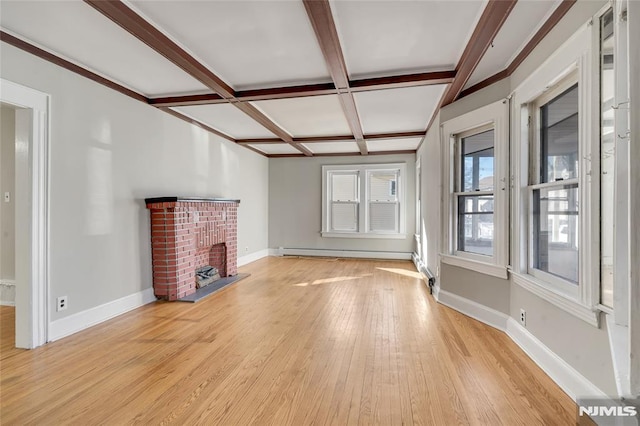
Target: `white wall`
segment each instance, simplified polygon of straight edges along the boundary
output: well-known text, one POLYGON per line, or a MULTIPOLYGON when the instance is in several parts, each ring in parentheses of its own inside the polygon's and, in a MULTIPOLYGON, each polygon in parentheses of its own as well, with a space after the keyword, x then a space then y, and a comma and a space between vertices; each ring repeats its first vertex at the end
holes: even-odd
POLYGON ((0 304, 12 305, 15 301, 15 111, 10 107, 1 104, 0 109, 0 304), (10 201, 5 203, 4 198, 5 191, 10 193, 10 201))
POLYGON ((416 155, 420 158, 421 166, 421 224, 421 251, 420 256, 425 265, 438 277, 440 275, 439 266, 440 220, 441 163, 439 159, 441 154, 439 127, 440 113, 435 119, 416 155))
POLYGON ((168 195, 229 197, 240 198, 238 244, 242 255, 267 249, 268 224, 268 159, 199 129, 169 115, 3 43, 0 48, 2 78, 51 94, 50 183, 50 309, 53 321, 150 288, 152 284, 149 218, 144 202, 145 197, 168 195), (68 295, 69 309, 62 312, 55 312, 55 298, 68 295))
POLYGON ((415 154, 403 155, 295 158, 271 158, 269 168, 269 247, 274 248, 282 247, 287 248, 349 250, 403 252, 408 253, 413 252, 415 225, 415 154), (405 189, 407 204, 406 220, 407 234, 406 239, 371 239, 323 238, 320 233, 322 228, 322 165, 374 163, 397 163, 405 161, 407 173, 405 181, 408 185, 405 189))
POLYGON ((4 105, 0 107, 1 118, 0 127, 0 255, 0 280, 15 280, 15 204, 14 200, 15 194, 15 110, 4 105), (5 192, 10 192, 10 201, 5 203, 4 196, 5 192))
POLYGON ((579 0, 561 21, 536 48, 511 77, 481 90, 442 109, 438 118, 434 123, 417 155, 421 157, 423 178, 422 205, 424 230, 422 237, 423 251, 420 256, 435 274, 439 270, 438 284, 441 289, 518 319, 521 308, 527 310, 527 330, 557 355, 604 392, 615 396, 616 390, 612 359, 606 327, 596 328, 545 301, 509 280, 503 280, 451 265, 441 265, 438 256, 442 249, 440 240, 441 230, 440 212, 441 208, 440 189, 441 185, 440 128, 441 123, 508 96, 514 88, 523 81, 572 34, 593 15, 605 5, 604 1, 579 0))

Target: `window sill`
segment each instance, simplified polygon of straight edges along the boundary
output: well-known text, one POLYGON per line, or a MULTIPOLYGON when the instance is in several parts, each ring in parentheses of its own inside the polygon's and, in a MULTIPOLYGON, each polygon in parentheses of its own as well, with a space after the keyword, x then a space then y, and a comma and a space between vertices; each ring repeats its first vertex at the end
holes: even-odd
POLYGON ((467 269, 487 275, 493 276, 499 278, 504 279, 508 278, 506 267, 489 263, 483 262, 446 254, 440 254, 440 258, 443 263, 467 269))
POLYGON ((386 234, 364 233, 348 233, 326 232, 321 232, 321 235, 324 239, 325 237, 332 238, 341 238, 364 239, 406 239, 408 235, 404 234, 386 234))
POLYGON ((511 272, 514 283, 572 315, 573 315, 595 327, 599 327, 600 311, 585 305, 549 287, 548 284, 530 275, 522 274, 511 272))

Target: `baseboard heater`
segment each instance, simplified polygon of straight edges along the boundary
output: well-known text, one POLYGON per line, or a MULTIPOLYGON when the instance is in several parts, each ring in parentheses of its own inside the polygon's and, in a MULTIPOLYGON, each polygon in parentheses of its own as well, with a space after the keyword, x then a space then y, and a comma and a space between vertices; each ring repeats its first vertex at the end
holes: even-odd
POLYGON ((430 294, 433 294, 433 288, 435 284, 436 279, 434 274, 432 273, 428 267, 426 267, 423 272, 424 272, 428 279, 428 283, 430 294))
POLYGON ((412 259, 418 271, 426 276, 428 281, 427 281, 430 293, 433 294, 433 287, 435 286, 436 278, 435 276, 415 252, 412 255, 412 259))
POLYGON ((411 260, 413 254, 404 252, 389 252, 346 250, 324 249, 312 249, 286 248, 280 247, 273 253, 277 256, 308 256, 331 257, 357 258, 372 259, 406 260, 411 260))

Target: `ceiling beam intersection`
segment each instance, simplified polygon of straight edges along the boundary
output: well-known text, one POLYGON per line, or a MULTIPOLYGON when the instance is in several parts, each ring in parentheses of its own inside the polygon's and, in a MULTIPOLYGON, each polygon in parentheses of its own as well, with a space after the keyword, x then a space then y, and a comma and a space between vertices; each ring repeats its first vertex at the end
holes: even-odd
POLYGON ((340 100, 345 116, 362 155, 367 155, 368 151, 354 97, 350 89, 350 84, 347 70, 337 31, 328 0, 303 0, 304 5, 322 52, 331 77, 338 92, 340 100))
POLYGON ((144 19, 120 0, 83 0, 88 4, 170 61, 213 91, 226 101, 231 103, 271 132, 306 155, 313 155, 309 150, 296 144, 292 144, 292 136, 251 104, 238 101, 235 97, 235 93, 233 89, 211 71, 159 30, 144 19))

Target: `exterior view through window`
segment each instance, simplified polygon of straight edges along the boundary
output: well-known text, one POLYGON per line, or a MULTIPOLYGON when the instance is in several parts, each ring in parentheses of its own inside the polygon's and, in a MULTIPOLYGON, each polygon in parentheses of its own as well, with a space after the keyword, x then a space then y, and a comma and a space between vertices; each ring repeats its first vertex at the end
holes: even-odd
POLYGON ((578 235, 578 208, 579 204, 578 195, 578 85, 576 84, 539 107, 540 132, 539 137, 539 154, 531 157, 538 159, 538 164, 534 165, 539 172, 536 184, 532 186, 533 194, 532 212, 533 232, 532 263, 533 268, 559 277, 573 283, 578 283, 578 250, 579 246, 578 235))
POLYGON ((461 137, 459 144, 459 189, 457 193, 458 227, 458 233, 457 250, 461 251, 490 256, 493 255, 494 227, 494 129, 483 132, 461 137))

